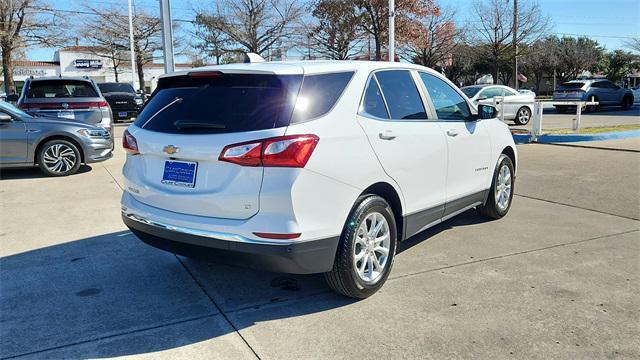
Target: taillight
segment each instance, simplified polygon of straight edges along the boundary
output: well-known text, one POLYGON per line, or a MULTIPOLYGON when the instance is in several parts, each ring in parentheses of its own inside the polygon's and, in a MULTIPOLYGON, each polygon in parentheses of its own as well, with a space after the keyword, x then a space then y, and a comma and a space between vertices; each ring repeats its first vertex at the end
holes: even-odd
POLYGON ((124 150, 128 153, 134 155, 139 153, 137 142, 134 136, 130 134, 129 130, 125 130, 123 134, 122 143, 124 150))
POLYGON ((320 138, 315 135, 293 135, 289 136, 283 136, 229 145, 224 148, 218 160, 233 163, 244 166, 285 167, 290 167, 301 168, 305 166, 312 154, 320 138))

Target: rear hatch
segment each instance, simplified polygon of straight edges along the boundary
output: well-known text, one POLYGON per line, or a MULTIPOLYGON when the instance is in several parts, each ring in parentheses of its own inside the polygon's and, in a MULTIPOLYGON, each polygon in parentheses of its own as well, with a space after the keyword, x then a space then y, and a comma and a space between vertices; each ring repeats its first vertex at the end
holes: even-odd
POLYGON ((105 122, 104 120, 110 118, 109 109, 108 105, 90 81, 67 79, 49 79, 45 80, 35 80, 31 82, 27 90, 24 98, 19 105, 23 110, 42 116, 64 118, 85 123, 97 125, 105 122))
POLYGON ((585 83, 583 82, 567 82, 560 85, 554 92, 554 100, 581 100, 585 93, 584 89, 585 83))
POLYGON ((246 219, 258 212, 263 168, 258 166, 242 166, 218 160, 225 146, 260 139, 284 135, 290 120, 302 79, 301 69, 299 74, 286 75, 207 72, 197 72, 186 75, 173 76, 160 79, 156 90, 133 125, 128 130, 135 139, 139 151, 138 155, 129 156, 124 171, 129 184, 127 189, 137 200, 148 205, 180 213, 231 219, 246 219))

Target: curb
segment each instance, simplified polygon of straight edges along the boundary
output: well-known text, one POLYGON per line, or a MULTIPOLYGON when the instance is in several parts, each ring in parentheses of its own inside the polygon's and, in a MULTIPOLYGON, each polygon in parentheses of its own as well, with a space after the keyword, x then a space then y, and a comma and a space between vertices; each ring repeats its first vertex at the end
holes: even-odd
MULTIPOLYGON (((572 142, 595 141, 615 140, 640 137, 640 129, 636 130, 603 133, 590 135, 569 134, 565 135, 542 135, 537 138, 536 143, 563 143, 572 142)), ((517 144, 524 144, 532 142, 531 138, 532 138, 531 134, 513 134, 514 142, 517 144)))

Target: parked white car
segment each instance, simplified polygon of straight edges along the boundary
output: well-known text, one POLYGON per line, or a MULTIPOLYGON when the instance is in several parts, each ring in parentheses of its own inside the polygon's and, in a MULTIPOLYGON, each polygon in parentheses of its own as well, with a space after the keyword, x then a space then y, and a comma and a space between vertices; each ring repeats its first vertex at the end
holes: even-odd
POLYGON ((489 218, 501 218, 510 210, 517 164, 516 148, 507 125, 496 118, 493 106, 479 106, 480 117, 467 97, 447 79, 429 68, 403 63, 353 61, 315 61, 220 65, 162 76, 151 99, 123 137, 123 145, 128 154, 124 167, 125 189, 122 199, 122 220, 142 241, 171 252, 286 273, 322 273, 333 290, 350 297, 365 298, 379 289, 388 277, 393 264, 398 242, 473 207, 489 218))
POLYGON ((519 125, 525 125, 530 121, 534 106, 535 100, 535 93, 521 93, 509 87, 501 85, 475 85, 471 86, 463 87, 462 90, 471 100, 475 104, 485 104, 492 105, 495 97, 498 103, 497 108, 499 112, 504 108, 504 120, 512 120, 519 125))

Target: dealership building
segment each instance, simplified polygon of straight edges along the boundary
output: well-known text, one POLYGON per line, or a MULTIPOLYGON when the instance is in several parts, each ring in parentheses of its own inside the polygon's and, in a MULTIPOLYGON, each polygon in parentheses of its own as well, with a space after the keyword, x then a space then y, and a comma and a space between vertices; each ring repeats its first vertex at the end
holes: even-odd
MULTIPOLYGON (((91 78, 97 82, 116 82, 112 61, 107 57, 99 55, 95 48, 84 46, 70 46, 57 50, 52 61, 41 61, 19 60, 14 61, 13 75, 17 91, 21 90, 25 80, 30 77, 62 76, 85 77, 91 78)), ((164 65, 160 63, 148 63, 143 68, 146 92, 149 93, 155 89, 158 77, 164 73, 164 65)), ((118 82, 132 82, 130 62, 122 62, 118 68, 118 82)), ((192 69, 192 64, 175 64, 176 71, 192 69)), ((0 91, 4 91, 4 85, 0 76, 0 91)), ((139 88, 136 75, 136 82, 135 87, 139 88)))

